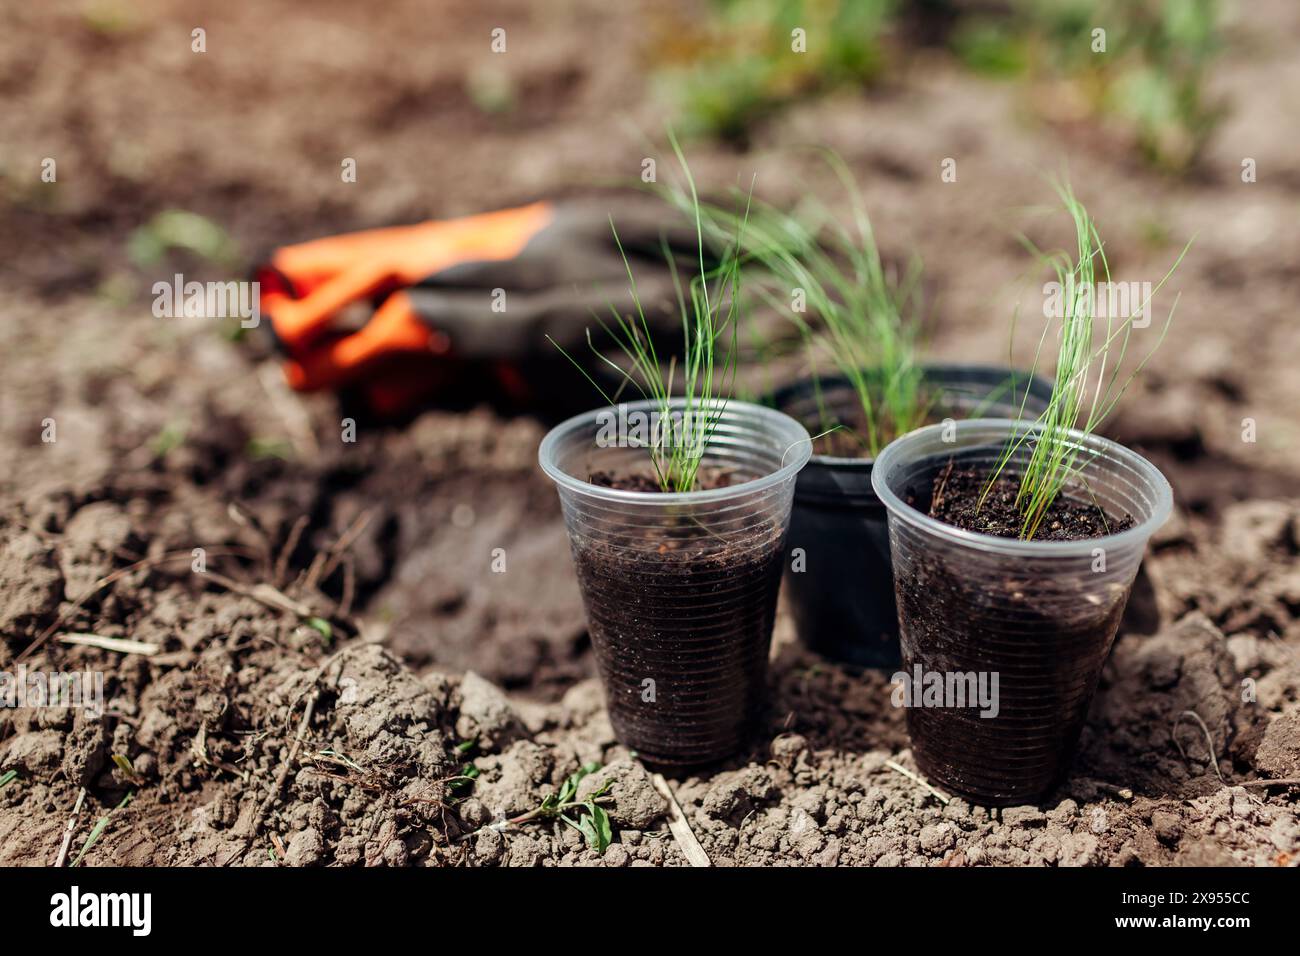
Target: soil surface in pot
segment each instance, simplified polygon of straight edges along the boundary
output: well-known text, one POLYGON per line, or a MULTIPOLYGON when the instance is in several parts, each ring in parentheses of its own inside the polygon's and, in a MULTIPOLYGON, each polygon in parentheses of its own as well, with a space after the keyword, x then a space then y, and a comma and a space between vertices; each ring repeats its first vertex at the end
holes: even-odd
MULTIPOLYGON (((699 766, 728 757, 743 747, 761 710, 782 561, 783 527, 765 519, 739 531, 714 534, 686 513, 678 523, 621 529, 615 538, 585 534, 574 546, 575 567, 584 598, 597 664, 604 682, 610 719, 619 739, 650 764, 665 767, 699 766)), ((644 474, 592 475, 592 482, 626 490, 659 491, 653 477, 644 474)), ((732 483, 731 472, 711 471, 700 475, 695 490, 724 487, 732 483)))
MULTIPOLYGON (((606 471, 598 471, 589 475, 588 483, 601 487, 641 492, 658 493, 663 491, 654 475, 646 473, 616 474, 606 471)), ((701 491, 729 487, 734 483, 732 472, 720 470, 702 470, 697 476, 693 490, 701 491)))
MULTIPOLYGON (((988 475, 973 469, 955 469, 952 462, 937 481, 928 509, 928 515, 965 530, 1007 538, 1019 538, 1024 519, 1016 503, 1020 480, 1019 475, 1005 475, 996 480, 988 494, 981 503, 988 475)), ((1133 517, 1127 514, 1120 518, 1108 515, 1097 504, 1082 501, 1062 494, 1051 504, 1033 539, 1041 541, 1068 541, 1098 537, 1123 531, 1133 526, 1133 517)), ((915 507, 918 503, 909 499, 908 503, 915 507)))

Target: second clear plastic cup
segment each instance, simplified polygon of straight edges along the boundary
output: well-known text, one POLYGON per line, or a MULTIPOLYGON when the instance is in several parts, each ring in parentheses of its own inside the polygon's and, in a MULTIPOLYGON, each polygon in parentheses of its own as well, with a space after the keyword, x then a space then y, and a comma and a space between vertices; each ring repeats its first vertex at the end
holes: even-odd
MULTIPOLYGON (((554 428, 542 442, 538 456, 545 472, 556 482, 611 721, 618 738, 650 763, 668 767, 701 765, 728 757, 742 747, 765 697, 766 669, 796 475, 811 456, 811 441, 803 426, 771 408, 733 401, 725 403, 707 444, 702 470, 727 475, 726 486, 682 493, 644 492, 606 487, 588 480, 596 474, 652 474, 647 450, 617 438, 636 429, 637 418, 659 410, 653 402, 637 402, 580 415, 554 428)), ((679 415, 686 407, 679 398, 669 408, 679 415)))
MULTIPOLYGON (((889 511, 889 530, 900 625, 908 725, 918 766, 935 783, 988 806, 1032 802, 1048 793, 1065 776, 1148 539, 1170 514, 1173 496, 1163 474, 1141 456, 1110 440, 1071 430, 1068 438, 1079 454, 1081 499, 1094 501, 1116 518, 1132 517, 1133 525, 1121 533, 1072 541, 1038 541, 1001 538, 963 530, 927 515, 934 484, 950 463, 990 474, 1010 437, 1034 432, 1036 424, 991 418, 924 427, 889 444, 876 459, 872 485, 889 511), (959 689, 966 697, 962 707, 952 698, 959 689)), ((1030 450, 1027 442, 1007 466, 1014 474, 1030 450)))

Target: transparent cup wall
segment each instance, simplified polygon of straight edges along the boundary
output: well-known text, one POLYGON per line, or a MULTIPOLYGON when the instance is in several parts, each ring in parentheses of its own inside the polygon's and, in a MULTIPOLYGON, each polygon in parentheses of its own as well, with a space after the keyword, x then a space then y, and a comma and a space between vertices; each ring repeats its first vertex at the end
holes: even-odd
MULTIPOLYGON (((796 474, 809 458, 811 445, 805 429, 785 415, 757 405, 729 401, 711 435, 702 468, 728 474, 728 486, 684 493, 635 492, 602 487, 586 480, 598 472, 652 474, 646 448, 601 445, 608 434, 608 408, 577 417, 557 427, 545 439, 539 454, 543 468, 557 483, 594 648, 613 726, 620 740, 652 763, 687 765, 719 760, 740 748, 764 697, 767 660, 796 474)), ((625 405, 624 415, 655 410, 649 402, 625 405)))
MULTIPOLYGON (((986 418, 956 423, 955 432, 940 425, 923 428, 890 444, 877 459, 872 483, 887 508, 905 674, 944 674, 997 674, 999 706, 996 717, 982 716, 977 708, 909 706, 907 718, 917 762, 935 783, 990 804, 1012 804, 1044 795, 1065 773, 1149 538, 1168 516, 1173 501, 1167 481, 1151 463, 1112 441, 1071 431, 1088 495, 1116 519, 1131 516, 1135 524, 1126 531, 1098 538, 1064 542, 1021 541, 963 531, 933 518, 907 503, 909 499, 928 505, 933 484, 950 462, 989 475, 1009 439, 1035 426, 986 418)), ((1009 466, 1016 472, 1030 451, 1025 444, 1009 466)))

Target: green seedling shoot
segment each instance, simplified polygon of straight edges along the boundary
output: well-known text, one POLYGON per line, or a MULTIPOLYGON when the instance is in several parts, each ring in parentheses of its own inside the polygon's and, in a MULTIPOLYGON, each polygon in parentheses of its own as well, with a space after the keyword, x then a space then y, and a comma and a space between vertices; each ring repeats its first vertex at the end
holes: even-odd
MULTIPOLYGON (((1033 539, 1052 504, 1082 469, 1079 444, 1069 433, 1073 428, 1089 436, 1099 427, 1163 341, 1173 319, 1177 296, 1157 340, 1132 372, 1122 377, 1121 371, 1137 318, 1145 315, 1155 294, 1163 287, 1191 247, 1190 240, 1171 267, 1136 309, 1119 317, 1106 310, 1104 335, 1098 345, 1097 284, 1099 277, 1110 289, 1110 270, 1096 224, 1068 184, 1057 184, 1056 190, 1075 227, 1076 254, 1072 257, 1064 251, 1047 256, 1026 239, 1022 240, 1041 262, 1050 265, 1063 292, 1054 386, 1050 400, 1033 427, 1007 443, 979 499, 981 506, 1015 454, 1028 443, 1029 457, 1020 474, 1016 505, 1023 518, 1020 538, 1033 539)), ((1033 365, 1035 371, 1056 319, 1049 317, 1038 343, 1033 365)))
POLYGON ((740 319, 741 247, 747 212, 736 217, 738 232, 722 251, 716 266, 706 266, 706 249, 702 211, 695 184, 676 138, 669 132, 670 142, 688 182, 697 242, 697 271, 689 280, 689 300, 683 291, 674 259, 665 244, 664 252, 674 280, 682 323, 682 354, 669 361, 666 371, 657 352, 631 267, 612 219, 610 224, 627 272, 634 314, 624 315, 611 304, 609 320, 597 316, 598 323, 631 366, 625 370, 597 349, 588 330, 588 344, 596 358, 620 375, 620 387, 613 397, 557 342, 550 340, 594 387, 608 404, 615 405, 617 395, 628 384, 653 404, 660 426, 653 428, 646 445, 658 485, 663 492, 687 492, 694 490, 704 456, 733 389, 737 360, 736 333, 740 319), (674 390, 680 389, 681 415, 673 415, 674 390))
POLYGON ((70 866, 76 868, 88 852, 99 840, 109 825, 113 814, 125 808, 131 801, 135 792, 130 790, 119 804, 103 816, 99 818, 70 866))
MULTIPOLYGON (((850 432, 872 458, 892 439, 924 424, 930 411, 922 389, 922 371, 916 360, 919 329, 919 265, 914 263, 900 280, 885 268, 863 199, 844 161, 828 150, 824 156, 846 191, 852 224, 846 227, 818 205, 806 216, 790 214, 755 199, 741 246, 745 262, 755 262, 768 280, 755 289, 773 310, 790 318, 803 336, 814 364, 814 383, 823 433, 845 425, 827 410, 816 370, 818 357, 827 358, 852 386, 862 413, 862 430, 850 432), (797 295, 802 301, 802 312, 791 305, 797 295)), ((706 219, 715 238, 736 229, 727 211, 709 206, 706 219)), ((682 190, 669 190, 669 199, 680 206, 687 197, 682 190)))
POLYGON ((130 759, 124 755, 115 753, 111 755, 112 761, 124 778, 130 783, 137 785, 143 784, 143 779, 140 774, 136 771, 130 759))
POLYGON ((454 800, 458 800, 468 793, 474 782, 480 775, 480 770, 469 758, 478 745, 477 739, 463 740, 455 746, 454 753, 459 757, 465 758, 460 773, 444 781, 447 785, 447 790, 454 800))

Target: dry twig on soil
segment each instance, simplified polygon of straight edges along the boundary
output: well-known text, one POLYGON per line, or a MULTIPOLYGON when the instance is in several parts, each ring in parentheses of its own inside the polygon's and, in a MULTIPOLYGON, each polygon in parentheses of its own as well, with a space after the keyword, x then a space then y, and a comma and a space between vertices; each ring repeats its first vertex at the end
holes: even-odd
POLYGON ((1253 787, 1289 786, 1300 786, 1300 778, 1280 778, 1276 779, 1261 779, 1235 782, 1230 786, 1253 787))
POLYGON ((58 638, 60 644, 87 646, 128 654, 138 654, 149 656, 156 654, 160 649, 160 645, 126 639, 121 639, 92 634, 64 634, 58 638))
POLYGON ((86 794, 86 788, 81 787, 72 812, 66 826, 61 846, 54 865, 55 868, 63 868, 70 845, 86 794))
POLYGON ((276 587, 283 587, 287 576, 289 561, 301 538, 302 534, 309 522, 309 516, 301 515, 295 520, 275 562, 273 582, 276 587))
POLYGON ((711 861, 693 832, 673 792, 662 775, 657 773, 651 775, 651 781, 656 790, 666 799, 669 809, 668 825, 671 833, 690 865, 694 867, 711 867, 711 861))
POLYGON ((886 760, 884 766, 912 780, 921 786, 942 803, 946 806, 952 799, 939 791, 918 775, 892 760, 886 760))
POLYGON ((1186 710, 1181 712, 1170 732, 1173 741, 1184 761, 1188 760, 1188 755, 1176 735, 1183 718, 1189 718, 1195 721, 1200 727, 1206 738, 1208 758, 1220 782, 1223 783, 1223 777, 1219 766, 1213 738, 1203 719, 1194 711, 1186 710))

